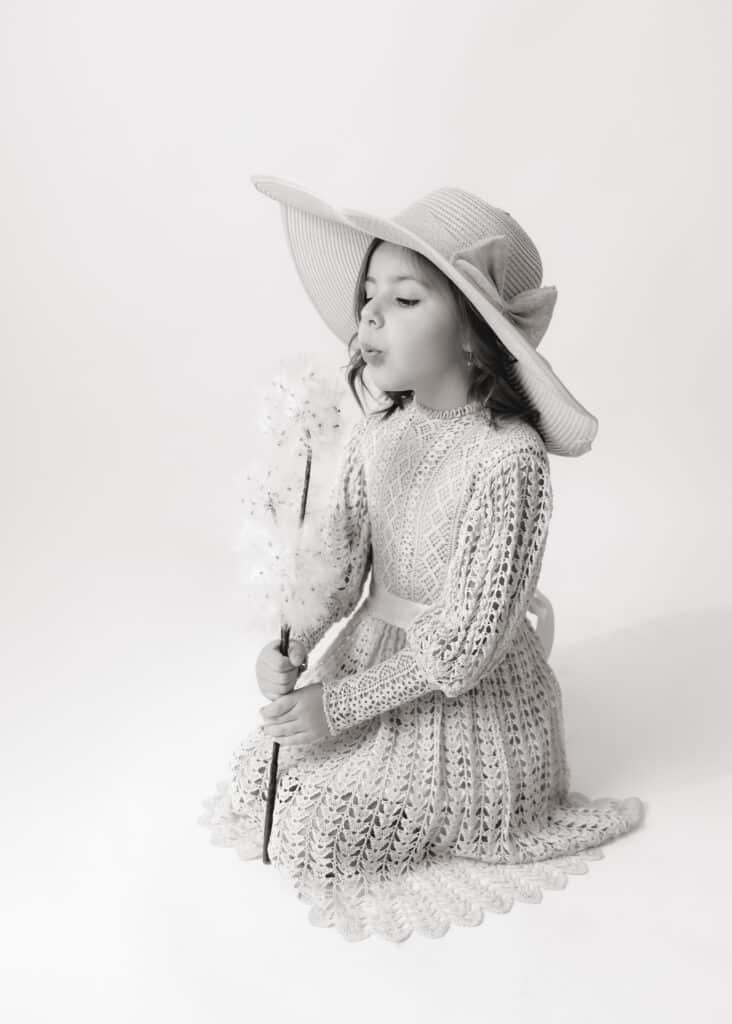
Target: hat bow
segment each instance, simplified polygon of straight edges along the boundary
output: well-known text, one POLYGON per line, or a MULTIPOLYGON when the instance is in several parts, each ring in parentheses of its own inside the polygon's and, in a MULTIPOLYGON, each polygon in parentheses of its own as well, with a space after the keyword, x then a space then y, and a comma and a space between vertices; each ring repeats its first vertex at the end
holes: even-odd
POLYGON ((518 293, 508 300, 504 296, 506 266, 509 250, 509 241, 507 235, 493 235, 452 254, 451 263, 476 285, 492 305, 515 326, 536 349, 548 327, 557 297, 557 290, 553 285, 528 289, 518 293))

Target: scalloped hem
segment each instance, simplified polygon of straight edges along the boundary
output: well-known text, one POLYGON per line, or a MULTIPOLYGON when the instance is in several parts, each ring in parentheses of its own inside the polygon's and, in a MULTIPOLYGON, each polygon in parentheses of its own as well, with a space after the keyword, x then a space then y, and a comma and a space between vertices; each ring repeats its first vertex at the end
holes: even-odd
MULTIPOLYGON (((503 914, 511 910, 515 902, 541 903, 544 890, 566 889, 569 876, 587 874, 590 862, 604 859, 603 847, 642 823, 646 807, 636 796, 621 800, 610 798, 591 799, 576 791, 567 795, 564 805, 607 807, 619 812, 626 828, 615 838, 571 854, 523 863, 493 863, 452 855, 432 856, 396 875, 363 874, 324 879, 310 874, 296 878, 272 855, 272 862, 294 885, 297 898, 309 906, 308 921, 316 927, 333 927, 346 941, 361 941, 373 935, 394 942, 402 942, 415 933, 432 939, 444 936, 452 926, 475 927, 485 920, 485 911, 503 914)), ((201 802, 207 811, 196 820, 210 829, 212 845, 233 847, 243 861, 262 857, 262 824, 232 810, 229 783, 219 781, 215 795, 201 802)))

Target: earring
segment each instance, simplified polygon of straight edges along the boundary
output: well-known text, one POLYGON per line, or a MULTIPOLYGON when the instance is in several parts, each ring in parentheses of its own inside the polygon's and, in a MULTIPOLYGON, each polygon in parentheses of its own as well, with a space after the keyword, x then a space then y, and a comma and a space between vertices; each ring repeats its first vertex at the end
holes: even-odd
POLYGON ((465 351, 467 352, 466 361, 468 366, 471 367, 474 365, 473 351, 469 348, 465 351))

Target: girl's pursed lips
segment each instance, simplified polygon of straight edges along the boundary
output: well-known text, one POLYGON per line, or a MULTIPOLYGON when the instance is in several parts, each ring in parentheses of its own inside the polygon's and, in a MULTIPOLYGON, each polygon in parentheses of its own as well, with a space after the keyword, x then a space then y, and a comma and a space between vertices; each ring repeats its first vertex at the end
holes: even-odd
POLYGON ((372 355, 380 355, 384 354, 384 350, 368 342, 361 343, 361 348, 362 354, 366 357, 372 355))

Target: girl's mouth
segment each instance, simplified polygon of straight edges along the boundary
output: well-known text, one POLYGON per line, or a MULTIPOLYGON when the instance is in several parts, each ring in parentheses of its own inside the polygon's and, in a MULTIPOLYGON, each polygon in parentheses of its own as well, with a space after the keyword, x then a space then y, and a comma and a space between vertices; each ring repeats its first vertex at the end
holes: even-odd
POLYGON ((385 356, 383 352, 375 349, 367 350, 369 349, 364 349, 362 353, 364 360, 369 364, 378 364, 384 361, 385 356))

